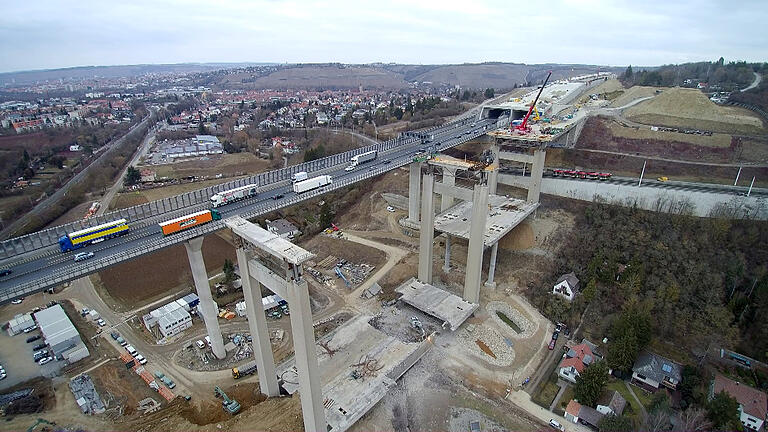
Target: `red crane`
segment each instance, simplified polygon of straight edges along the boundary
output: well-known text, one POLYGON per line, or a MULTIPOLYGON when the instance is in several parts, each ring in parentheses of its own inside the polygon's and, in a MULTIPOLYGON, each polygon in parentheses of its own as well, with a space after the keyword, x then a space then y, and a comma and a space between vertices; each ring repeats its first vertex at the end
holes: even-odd
POLYGON ((524 133, 528 132, 530 128, 527 126, 527 122, 538 100, 552 73, 550 70, 534 101, 531 105, 528 111, 521 124, 517 126, 514 126, 514 130, 524 133))

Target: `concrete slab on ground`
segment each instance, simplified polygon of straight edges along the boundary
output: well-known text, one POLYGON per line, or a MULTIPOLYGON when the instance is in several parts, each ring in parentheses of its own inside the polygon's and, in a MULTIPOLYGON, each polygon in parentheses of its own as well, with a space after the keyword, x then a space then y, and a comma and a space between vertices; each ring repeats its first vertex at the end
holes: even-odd
POLYGON ((479 305, 465 301, 460 297, 443 290, 432 285, 422 283, 414 278, 411 278, 395 290, 397 292, 401 294, 400 300, 428 314, 436 317, 444 322, 443 327, 449 327, 451 331, 455 330, 472 315, 479 305))
MULTIPOLYGON (((491 194, 489 198, 489 209, 484 236, 484 245, 488 247, 496 243, 505 235, 523 221, 538 207, 539 203, 530 203, 523 200, 491 194)), ((469 234, 473 203, 469 201, 464 201, 439 214, 435 220, 435 230, 465 239, 469 239, 469 234)))

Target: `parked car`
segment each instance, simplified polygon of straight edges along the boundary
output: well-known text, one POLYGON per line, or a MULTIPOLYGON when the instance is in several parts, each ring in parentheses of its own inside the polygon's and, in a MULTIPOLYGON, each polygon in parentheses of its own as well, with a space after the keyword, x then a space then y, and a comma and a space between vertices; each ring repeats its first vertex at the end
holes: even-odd
POLYGON ((23 298, 19 298, 21 299, 15 299, 11 301, 12 304, 16 304, 17 305, 22 303, 23 302, 23 298))
POLYGON ((6 269, 0 269, 0 277, 3 277, 11 274, 12 272, 12 270, 10 269, 4 268, 6 269))
POLYGON ((123 338, 120 336, 118 336, 118 338, 116 340, 118 344, 124 347, 127 345, 127 341, 123 338))
POLYGON ((205 344, 202 340, 198 340, 195 342, 197 347, 200 349, 204 349, 205 348, 205 344))
POLYGON ((74 257, 74 261, 77 262, 83 261, 93 257, 95 253, 91 252, 83 252, 76 254, 74 257))
POLYGON ((142 354, 138 353, 133 357, 137 360, 135 361, 137 361, 142 365, 146 364, 148 361, 142 354))
POLYGON ((26 343, 30 343, 40 339, 41 337, 41 335, 37 334, 39 335, 34 335, 29 337, 26 339, 26 343))
POLYGON ((101 327, 107 326, 105 325, 108 323, 101 318, 100 317, 97 321, 97 324, 101 327))
POLYGON ((37 325, 34 325, 24 329, 23 332, 25 333, 29 333, 37 329, 38 328, 37 325))
POLYGON ((110 332, 110 337, 111 335, 112 339, 117 341, 117 340, 120 336, 118 332, 114 331, 110 332))
POLYGON ((395 208, 392 206, 387 206, 386 210, 389 212, 395 212, 395 208))
POLYGON ((4 372, 0 373, 0 380, 2 380, 6 378, 7 376, 8 375, 4 372))
POLYGON ((548 347, 549 350, 553 350, 554 349, 556 344, 556 340, 554 339, 552 339, 549 344, 548 347))
POLYGON ((39 364, 42 365, 47 364, 47 363, 52 361, 53 359, 53 357, 47 356, 41 359, 40 358, 39 364))
POLYGON ((549 426, 550 426, 555 429, 561 431, 565 431, 564 426, 562 425, 557 421, 553 419, 550 419, 549 422, 549 426))
POLYGON ((33 350, 37 351, 45 349, 47 345, 44 342, 33 347, 33 350))
POLYGON ((43 358, 48 356, 48 352, 47 350, 43 350, 41 351, 35 352, 33 356, 33 360, 37 362, 38 361, 43 358))
POLYGON ((556 332, 553 332, 552 336, 552 340, 557 340, 559 336, 559 332, 558 331, 554 331, 556 332))

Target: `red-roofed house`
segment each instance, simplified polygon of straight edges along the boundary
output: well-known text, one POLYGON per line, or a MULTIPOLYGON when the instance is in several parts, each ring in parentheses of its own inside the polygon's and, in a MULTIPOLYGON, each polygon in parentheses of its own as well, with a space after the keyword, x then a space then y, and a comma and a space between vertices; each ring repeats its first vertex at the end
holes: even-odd
POLYGON ((583 343, 570 348, 568 351, 565 358, 560 363, 558 373, 560 377, 567 381, 574 383, 576 382, 576 378, 587 366, 595 361, 594 355, 590 347, 587 344, 583 343))
POLYGON ((748 428, 756 431, 761 430, 768 411, 768 397, 765 393, 741 383, 729 379, 721 375, 716 375, 710 387, 710 398, 714 398, 714 395, 724 391, 739 402, 740 420, 743 425, 748 428))
POLYGON ((566 408, 564 416, 566 420, 570 421, 574 423, 578 423, 578 418, 579 412, 581 408, 581 404, 575 400, 572 399, 568 404, 566 408))

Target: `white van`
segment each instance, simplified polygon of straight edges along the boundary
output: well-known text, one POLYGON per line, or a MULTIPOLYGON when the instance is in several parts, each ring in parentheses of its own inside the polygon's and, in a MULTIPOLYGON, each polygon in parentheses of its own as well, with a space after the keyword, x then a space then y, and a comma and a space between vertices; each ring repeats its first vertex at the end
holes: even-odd
POLYGON ((196 346, 200 349, 204 349, 205 347, 205 343, 201 340, 197 340, 196 342, 196 346))
POLYGON ((133 356, 135 356, 137 355, 137 351, 135 349, 132 345, 126 345, 125 348, 127 352, 133 356))

